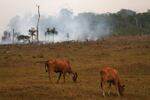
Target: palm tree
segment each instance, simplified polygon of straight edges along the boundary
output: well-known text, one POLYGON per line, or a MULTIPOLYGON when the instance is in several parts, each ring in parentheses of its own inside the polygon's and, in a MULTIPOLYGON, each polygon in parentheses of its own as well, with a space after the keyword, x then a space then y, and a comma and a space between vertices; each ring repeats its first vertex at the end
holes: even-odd
POLYGON ((45 33, 45 39, 47 34, 49 35, 53 35, 53 43, 54 41, 54 35, 57 35, 58 33, 55 28, 54 26, 51 30, 51 28, 47 28, 47 31, 45 33))
POLYGON ((22 34, 19 32, 14 32, 14 36, 12 37, 14 37, 14 41, 19 39, 16 38, 20 35, 22 34))
POLYGON ((29 34, 32 38, 32 43, 33 41, 33 36, 36 36, 35 32, 38 31, 36 29, 32 27, 33 28, 29 29, 29 34))
POLYGON ((46 40, 47 30, 44 35, 45 35, 45 42, 46 40))
POLYGON ((52 30, 51 31, 51 32, 53 36, 53 44, 54 42, 54 35, 57 35, 58 33, 55 28, 54 26, 52 30))
POLYGON ((20 32, 15 32, 15 29, 13 29, 13 35, 12 33, 13 40, 12 38, 12 43, 14 43, 16 39, 14 38, 17 38, 20 34, 20 32))
POLYGON ((49 35, 53 34, 51 33, 51 29, 49 28, 48 27, 45 33, 45 39, 46 41, 46 36, 49 35))

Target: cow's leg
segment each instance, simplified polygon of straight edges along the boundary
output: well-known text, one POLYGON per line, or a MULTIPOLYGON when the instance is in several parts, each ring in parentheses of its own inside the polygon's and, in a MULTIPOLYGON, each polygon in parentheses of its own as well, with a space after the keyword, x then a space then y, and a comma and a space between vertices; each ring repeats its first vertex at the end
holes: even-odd
POLYGON ((101 85, 102 93, 103 97, 105 97, 104 85, 104 83, 105 82, 101 81, 101 85))
POLYGON ((58 84, 61 77, 62 73, 60 71, 57 82, 58 84))
POLYGON ((111 89, 111 83, 109 83, 109 86, 108 89, 109 87, 108 94, 110 97, 111 89))
POLYGON ((52 82, 52 77, 51 72, 52 74, 51 70, 48 69, 48 73, 50 82, 52 82))
POLYGON ((65 77, 66 73, 65 72, 63 74, 64 82, 65 84, 65 77))
POLYGON ((118 96, 120 96, 119 90, 119 86, 117 82, 115 82, 115 86, 117 93, 118 96))

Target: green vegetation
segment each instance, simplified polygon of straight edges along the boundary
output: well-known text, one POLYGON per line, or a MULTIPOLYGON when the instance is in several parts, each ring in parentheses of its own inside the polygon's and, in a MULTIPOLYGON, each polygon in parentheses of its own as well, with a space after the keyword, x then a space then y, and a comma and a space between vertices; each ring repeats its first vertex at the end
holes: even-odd
POLYGON ((111 24, 113 28, 113 31, 114 35, 137 35, 150 34, 150 13, 149 11, 142 13, 137 13, 133 11, 124 9, 121 10, 115 14, 112 14, 108 15, 111 19, 112 24, 111 22, 111 24))
POLYGON ((31 44, 21 45, 1 45, 0 48, 0 100, 73 100, 120 100, 149 100, 150 96, 150 60, 150 52, 149 54, 150 48, 150 35, 145 35, 143 36, 126 36, 112 37, 108 38, 103 41, 98 41, 61 43, 42 45, 31 44), (67 75, 65 84, 63 83, 63 79, 60 80, 60 84, 56 84, 57 76, 54 72, 53 77, 53 83, 50 83, 47 73, 45 71, 44 64, 37 64, 36 61, 43 61, 49 58, 67 58, 71 62, 73 69, 78 72, 79 78, 77 83, 72 82, 71 77, 67 75), (104 66, 110 66, 114 67, 119 71, 122 81, 122 83, 126 85, 125 91, 125 95, 123 97, 119 97, 115 94, 115 90, 113 87, 112 96, 110 97, 103 98, 102 93, 100 87, 100 77, 99 70, 104 66))

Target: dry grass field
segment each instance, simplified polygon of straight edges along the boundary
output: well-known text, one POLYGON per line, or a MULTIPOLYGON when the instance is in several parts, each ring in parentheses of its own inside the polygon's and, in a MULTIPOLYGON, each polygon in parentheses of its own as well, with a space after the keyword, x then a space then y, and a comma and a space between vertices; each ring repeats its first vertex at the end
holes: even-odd
POLYGON ((125 36, 123 37, 112 37, 108 38, 103 41, 97 41, 66 43, 61 43, 41 45, 34 44, 26 45, 1 45, 0 48, 0 100, 150 100, 150 36, 125 36), (44 64, 39 64, 35 62, 40 61, 44 61, 50 58, 65 58, 70 60, 73 70, 77 71, 79 76, 77 83, 74 83, 69 75, 67 75, 65 84, 63 83, 63 79, 61 79, 59 84, 56 84, 57 74, 53 73, 53 81, 51 84, 45 71, 44 64), (122 83, 126 85, 125 89, 125 93, 123 97, 119 97, 115 94, 115 90, 113 87, 112 96, 103 98, 100 87, 100 77, 99 70, 104 66, 111 66, 115 68, 119 71, 122 81, 122 83))

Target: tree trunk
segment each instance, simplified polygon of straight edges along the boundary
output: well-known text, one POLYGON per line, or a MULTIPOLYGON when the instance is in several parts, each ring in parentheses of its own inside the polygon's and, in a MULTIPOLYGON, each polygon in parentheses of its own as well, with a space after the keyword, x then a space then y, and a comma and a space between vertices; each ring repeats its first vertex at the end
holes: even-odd
POLYGON ((32 44, 33 42, 33 34, 32 36, 32 44))
POLYGON ((53 35, 53 44, 54 42, 54 33, 53 35))
POLYGON ((13 30, 13 41, 12 41, 14 45, 14 28, 13 30))
POLYGON ((38 6, 38 15, 37 28, 37 41, 39 41, 39 27, 40 15, 40 6, 38 4, 37 8, 38 6))

